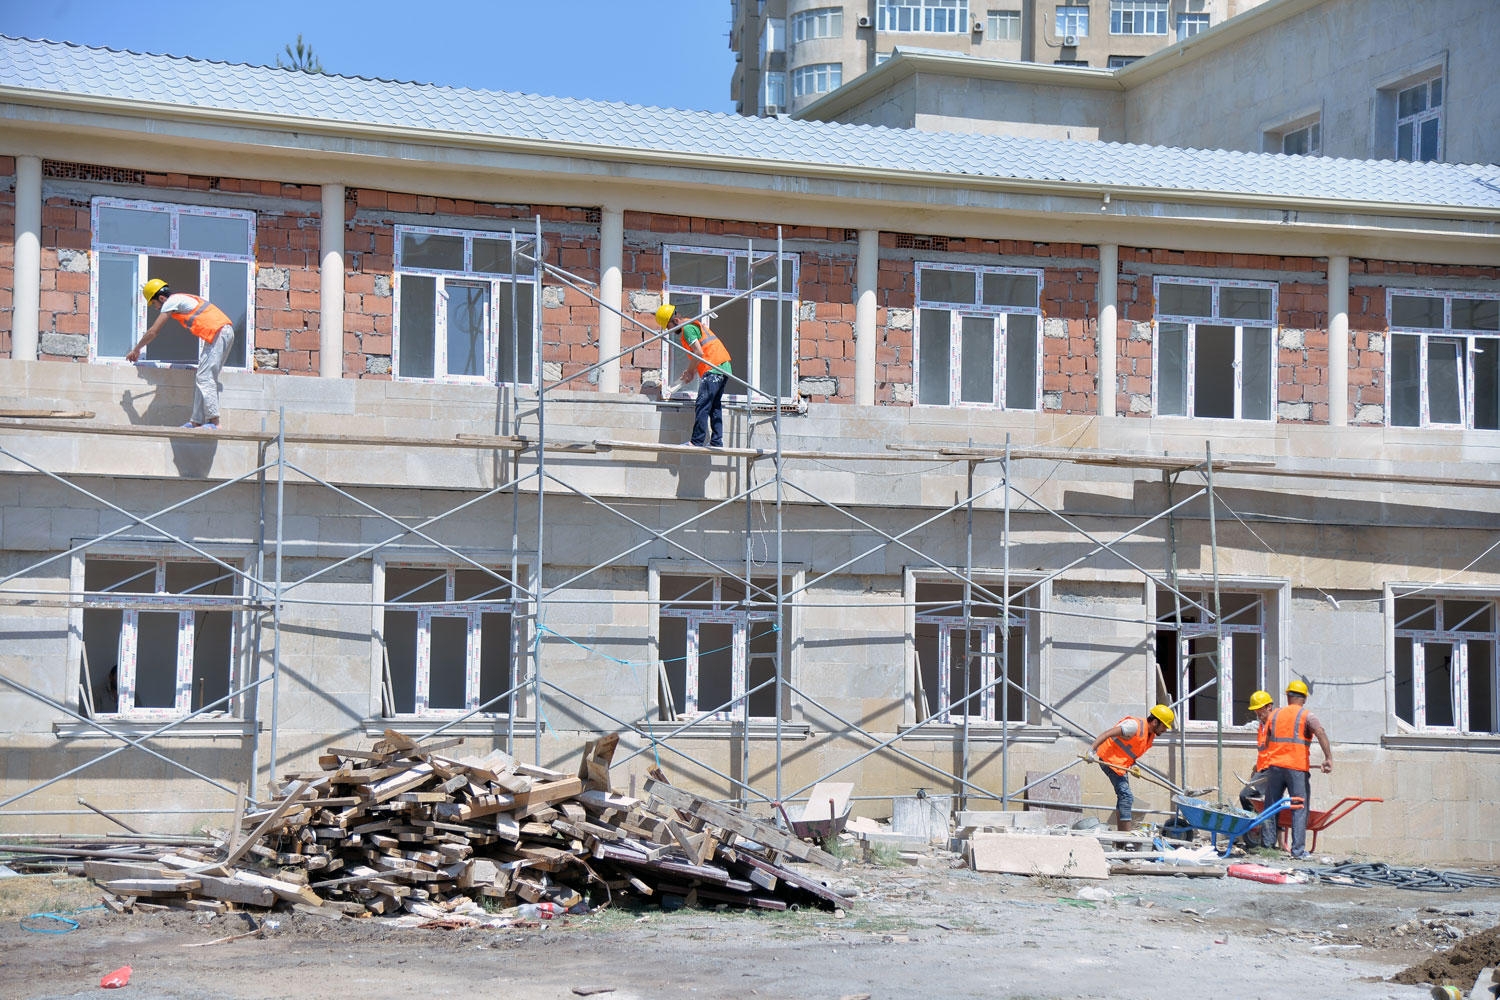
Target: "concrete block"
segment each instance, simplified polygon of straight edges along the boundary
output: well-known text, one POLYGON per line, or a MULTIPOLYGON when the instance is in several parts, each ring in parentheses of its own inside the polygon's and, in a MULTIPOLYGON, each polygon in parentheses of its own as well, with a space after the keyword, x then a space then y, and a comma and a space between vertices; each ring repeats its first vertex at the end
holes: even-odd
POLYGON ((991 829, 1045 829, 1048 825, 1045 813, 1040 811, 1025 812, 1017 811, 960 811, 957 820, 958 828, 991 829))
POLYGON ((952 796, 928 796, 920 798, 913 796, 893 797, 893 813, 892 826, 895 833, 927 843, 945 841, 949 833, 949 818, 952 806, 952 796))
POLYGON ((1009 832, 994 834, 980 834, 970 839, 970 858, 973 869, 977 871, 1027 875, 1046 875, 1075 878, 1104 879, 1109 877, 1109 866, 1100 843, 1092 837, 1036 835, 1009 832))

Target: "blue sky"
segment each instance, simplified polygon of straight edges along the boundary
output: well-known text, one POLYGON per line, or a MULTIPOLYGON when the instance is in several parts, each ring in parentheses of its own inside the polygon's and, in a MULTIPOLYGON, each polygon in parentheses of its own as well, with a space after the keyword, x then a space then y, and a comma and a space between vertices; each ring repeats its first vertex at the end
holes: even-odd
POLYGON ((113 0, 0 0, 0 34, 254 64, 272 64, 300 32, 328 72, 495 90, 505 90, 701 110, 732 112, 728 86, 735 63, 727 42, 730 0, 404 0, 300 0, 195 0, 158 0, 140 5, 113 0))

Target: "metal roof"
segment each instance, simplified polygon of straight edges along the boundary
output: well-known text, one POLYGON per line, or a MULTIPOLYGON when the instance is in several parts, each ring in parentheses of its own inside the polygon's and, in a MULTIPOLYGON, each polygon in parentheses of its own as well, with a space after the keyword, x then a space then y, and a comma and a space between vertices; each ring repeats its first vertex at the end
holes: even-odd
POLYGON ((184 108, 418 132, 559 144, 559 152, 580 153, 699 154, 743 162, 758 161, 794 175, 802 167, 874 170, 891 175, 967 177, 1055 185, 1195 192, 1228 196, 1324 200, 1454 209, 1500 209, 1500 166, 1353 160, 1018 137, 914 131, 864 125, 773 119, 335 75, 134 52, 0 35, 0 90, 13 103, 24 103, 24 91, 123 101, 160 108, 184 108))

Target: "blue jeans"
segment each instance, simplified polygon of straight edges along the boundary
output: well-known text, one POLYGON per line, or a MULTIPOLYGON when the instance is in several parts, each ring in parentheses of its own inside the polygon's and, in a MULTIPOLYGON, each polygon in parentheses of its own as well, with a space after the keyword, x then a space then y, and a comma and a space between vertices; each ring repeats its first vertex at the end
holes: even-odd
MULTIPOLYGON (((1302 808, 1292 810, 1291 852, 1295 857, 1305 853, 1310 789, 1309 772, 1293 770, 1277 766, 1267 767, 1267 778, 1265 786, 1265 804, 1270 806, 1287 794, 1304 799, 1302 808)), ((1267 827, 1277 822, 1280 817, 1267 821, 1267 827)), ((1275 843, 1273 826, 1271 843, 1275 843)))
POLYGON ((1128 775, 1118 774, 1108 766, 1101 764, 1101 770, 1110 781, 1116 795, 1118 818, 1121 823, 1132 822, 1133 794, 1130 787, 1128 775))
POLYGON ((707 435, 709 447, 723 447, 722 398, 726 389, 726 377, 722 372, 711 371, 701 377, 695 404, 695 422, 691 437, 691 445, 699 447, 704 446, 707 435))

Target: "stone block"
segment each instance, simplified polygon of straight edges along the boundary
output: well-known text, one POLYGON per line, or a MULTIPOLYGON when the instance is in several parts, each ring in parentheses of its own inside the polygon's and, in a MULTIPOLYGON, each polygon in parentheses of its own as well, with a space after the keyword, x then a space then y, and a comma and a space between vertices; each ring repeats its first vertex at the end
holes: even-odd
POLYGON ((969 810, 958 813, 957 825, 961 830, 966 828, 995 830, 1006 829, 1045 829, 1047 825, 1045 812, 999 811, 977 811, 969 810))
POLYGON ((948 838, 952 803, 952 796, 899 796, 893 798, 893 830, 900 835, 919 839, 924 843, 942 842, 948 838))
POLYGON ((970 840, 970 862, 975 871, 1028 875, 1043 875, 1074 878, 1105 879, 1109 877, 1109 866, 1100 843, 1091 836, 1037 835, 1007 832, 977 835, 970 840))

